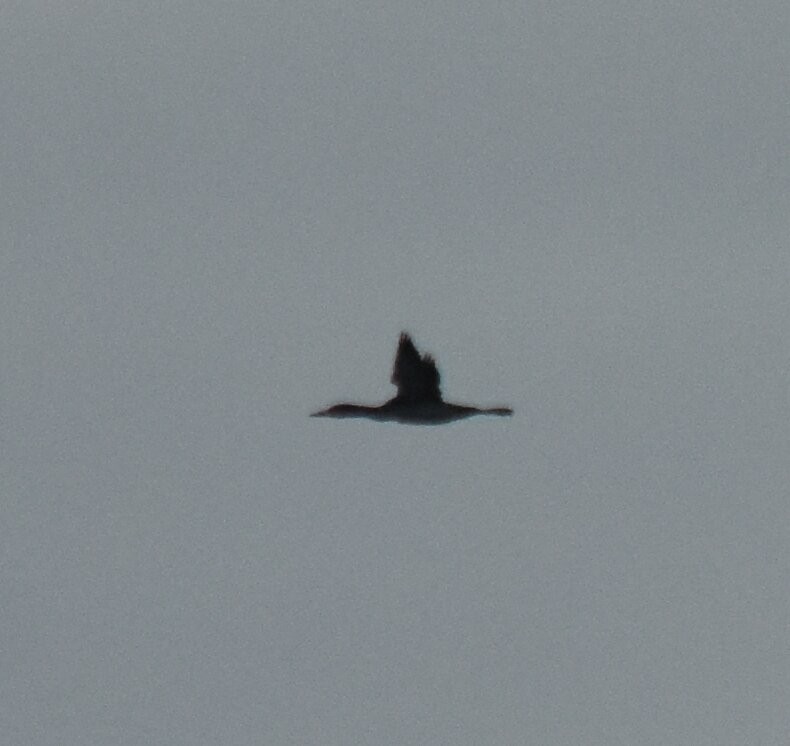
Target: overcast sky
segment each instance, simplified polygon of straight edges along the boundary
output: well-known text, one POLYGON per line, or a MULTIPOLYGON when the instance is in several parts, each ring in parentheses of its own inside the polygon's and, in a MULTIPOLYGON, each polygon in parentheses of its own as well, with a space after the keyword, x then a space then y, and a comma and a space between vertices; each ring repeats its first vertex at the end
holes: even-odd
POLYGON ((0 374, 0 728, 8 744, 700 744, 787 743, 790 738, 790 467, 790 8, 784 0, 741 2, 251 2, 29 2, 0 7, 0 374), (470 420, 435 429, 308 418, 309 411, 343 400, 377 403, 391 396, 390 367, 401 329, 437 358, 448 400, 515 408, 513 419, 470 420))

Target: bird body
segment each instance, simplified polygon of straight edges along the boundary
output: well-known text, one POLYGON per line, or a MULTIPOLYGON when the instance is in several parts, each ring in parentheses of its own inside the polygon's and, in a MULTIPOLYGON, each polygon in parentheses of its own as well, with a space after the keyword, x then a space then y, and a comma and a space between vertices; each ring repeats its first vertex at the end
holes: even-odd
POLYGON ((451 403, 443 401, 439 385, 440 376, 434 360, 430 355, 420 355, 408 334, 402 332, 390 381, 398 387, 398 395, 379 406, 372 406, 346 403, 338 404, 312 414, 313 417, 352 418, 360 417, 383 421, 411 424, 443 424, 477 415, 492 415, 505 416, 512 415, 512 409, 505 407, 483 408, 451 403))

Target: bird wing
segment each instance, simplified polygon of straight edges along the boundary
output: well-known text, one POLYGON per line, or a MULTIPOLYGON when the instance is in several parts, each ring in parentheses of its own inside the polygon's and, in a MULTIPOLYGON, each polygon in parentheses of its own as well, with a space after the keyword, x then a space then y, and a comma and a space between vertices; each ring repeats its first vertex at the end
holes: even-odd
POLYGON ((441 401, 440 384, 440 376, 434 360, 430 355, 420 356, 409 335, 403 332, 400 337, 391 378, 391 382, 398 387, 398 399, 441 401))

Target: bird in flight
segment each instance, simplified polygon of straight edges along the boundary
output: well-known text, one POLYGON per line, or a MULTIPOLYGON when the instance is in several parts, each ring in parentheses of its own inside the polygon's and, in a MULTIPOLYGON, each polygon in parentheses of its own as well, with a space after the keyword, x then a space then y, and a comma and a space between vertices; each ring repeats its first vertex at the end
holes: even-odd
POLYGON ((506 407, 482 408, 446 402, 441 398, 440 377, 434 358, 429 355, 420 355, 409 335, 403 332, 400 337, 390 382, 398 388, 396 396, 383 404, 376 406, 342 403, 314 413, 311 417, 323 417, 342 418, 363 417, 377 420, 413 424, 442 424, 477 415, 487 415, 508 416, 513 414, 512 409, 506 407))

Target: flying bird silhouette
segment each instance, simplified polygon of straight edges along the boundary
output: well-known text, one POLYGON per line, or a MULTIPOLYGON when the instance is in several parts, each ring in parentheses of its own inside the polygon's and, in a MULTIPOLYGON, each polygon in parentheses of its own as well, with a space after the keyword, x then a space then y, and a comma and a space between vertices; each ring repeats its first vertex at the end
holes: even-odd
POLYGON ((430 355, 420 355, 409 335, 404 332, 400 337, 390 382, 398 388, 396 396, 383 404, 376 406, 342 403, 314 413, 310 416, 340 418, 363 417, 381 421, 390 421, 411 424, 442 424, 477 415, 490 415, 507 416, 512 415, 512 409, 505 407, 483 408, 451 403, 443 401, 440 386, 440 376, 434 358, 430 355))

